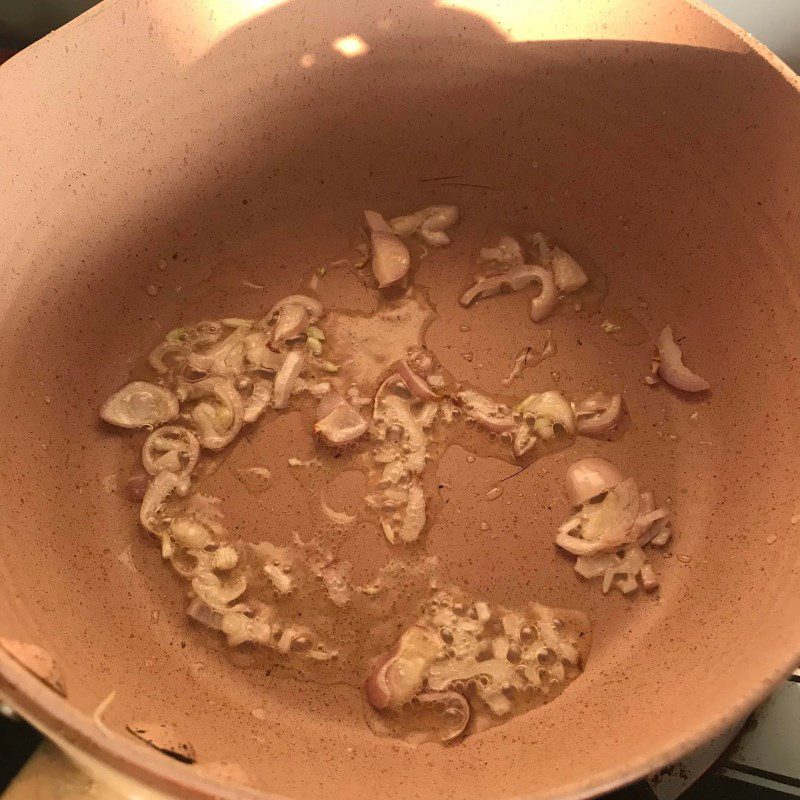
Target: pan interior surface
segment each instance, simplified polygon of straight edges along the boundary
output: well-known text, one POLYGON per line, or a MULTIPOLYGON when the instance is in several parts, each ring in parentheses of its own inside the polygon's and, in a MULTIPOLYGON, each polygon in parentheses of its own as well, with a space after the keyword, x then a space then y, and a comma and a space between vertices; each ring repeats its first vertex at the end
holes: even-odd
MULTIPOLYGON (((480 7, 406 2, 387 12, 377 2, 341 9, 303 0, 270 7, 179 64, 182 43, 160 44, 131 2, 103 9, 4 66, 0 86, 63 72, 64 85, 53 83, 61 126, 38 104, 20 97, 4 157, 16 193, 3 201, 12 232, 2 247, 2 387, 6 422, 2 434, 2 634, 39 643, 54 655, 66 676, 69 706, 84 716, 116 690, 103 719, 113 731, 141 718, 170 724, 189 738, 202 761, 238 763, 259 791, 287 797, 487 798, 584 796, 661 765, 745 712, 788 667, 800 641, 797 471, 798 305, 800 104, 796 86, 735 34, 684 2, 584 3, 501 4, 496 18, 480 7), (211 317, 256 317, 328 265, 317 292, 327 308, 370 314, 377 302, 354 268, 329 266, 353 258, 365 207, 393 216, 435 203, 454 203, 463 213, 451 246, 414 261, 414 281, 437 312, 425 339, 449 372, 498 395, 516 353, 551 333, 559 352, 519 379, 526 391, 593 387, 624 392, 630 423, 613 441, 581 439, 504 483, 503 503, 485 502, 486 491, 513 470, 501 460, 453 446, 435 467, 446 496, 418 551, 439 557, 445 577, 475 597, 510 605, 534 601, 588 612, 594 643, 585 672, 556 701, 455 745, 408 747, 370 733, 359 687, 302 677, 234 650, 187 620, 185 587, 166 566, 119 489, 136 464, 140 434, 113 434, 97 420, 101 402, 140 369, 140 357, 177 326, 211 317), (662 583, 656 595, 606 595, 576 576, 552 536, 570 510, 562 489, 567 464, 595 453, 621 465, 673 509, 675 540, 654 562, 662 583), (521 295, 495 297, 464 310, 457 301, 475 269, 475 256, 500 230, 545 230, 608 283, 607 296, 593 314, 564 307, 544 326, 531 323, 521 295), (685 354, 713 387, 701 400, 645 383, 655 338, 666 323, 685 337, 685 354), (142 44, 153 63, 134 67, 112 48, 74 57, 108 75, 79 99, 67 78, 78 67, 54 45, 111 37, 124 26, 124 42, 142 44), (641 334, 622 341, 602 329, 604 319, 622 320, 641 334), (357 34, 359 53, 332 45, 357 34), (110 76, 116 72, 131 80, 128 94, 110 76)), ((286 460, 313 456, 313 439, 289 416, 259 422, 213 479, 238 536, 283 542, 310 532, 308 483, 286 460), (235 466, 264 466, 276 477, 272 492, 255 496, 232 476, 235 466)), ((365 579, 385 564, 393 549, 372 525, 341 529, 338 551, 365 579)), ((126 767, 139 779, 205 796, 201 777, 167 760, 126 767)), ((48 707, 25 706, 33 718, 54 713, 68 736, 76 714, 55 698, 48 707)))

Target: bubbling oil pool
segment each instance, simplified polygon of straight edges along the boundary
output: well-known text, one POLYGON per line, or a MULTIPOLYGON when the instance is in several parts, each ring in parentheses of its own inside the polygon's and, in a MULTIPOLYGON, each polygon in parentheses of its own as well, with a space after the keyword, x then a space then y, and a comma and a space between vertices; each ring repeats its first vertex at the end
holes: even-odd
MULTIPOLYGON (((292 591, 277 598, 268 581, 249 583, 248 593, 263 591, 280 606, 282 614, 314 629, 322 640, 336 643, 336 657, 322 664, 289 653, 283 656, 248 641, 232 649, 215 636, 207 636, 208 646, 224 653, 235 665, 321 684, 345 683, 360 691, 372 661, 398 641, 404 630, 432 605, 452 607, 448 597, 461 596, 458 589, 446 585, 438 560, 426 557, 424 540, 395 549, 377 574, 354 585, 347 605, 334 606, 322 580, 309 566, 309 558, 334 562, 345 538, 360 536, 369 548, 371 535, 383 546, 377 512, 363 505, 363 491, 351 491, 349 514, 357 519, 344 527, 332 523, 322 509, 321 498, 338 510, 343 497, 330 491, 342 475, 351 475, 351 483, 363 486, 368 468, 363 443, 336 451, 314 445, 307 432, 314 426, 313 401, 296 403, 297 410, 282 414, 270 411, 241 440, 220 452, 204 455, 193 492, 221 498, 226 524, 244 540, 242 569, 253 575, 259 572, 265 558, 259 540, 265 508, 276 487, 248 474, 254 467, 291 481, 293 491, 304 496, 302 526, 280 528, 269 524, 268 538, 291 564, 292 591), (282 422, 292 416, 294 437, 281 430, 282 422), (291 467, 288 460, 296 458, 300 465, 291 467)), ((437 315, 423 290, 419 288, 383 301, 375 314, 326 309, 325 328, 329 358, 341 365, 340 376, 369 398, 395 362, 406 357, 409 347, 425 346, 425 331, 437 315)), ((449 425, 438 424, 428 440, 429 466, 423 474, 428 530, 442 512, 444 504, 435 489, 435 465, 454 443, 481 457, 498 458, 519 468, 535 460, 533 456, 515 461, 497 435, 478 430, 469 418, 449 425)), ((409 703, 399 712, 378 713, 366 706, 367 721, 375 732, 415 742, 428 741, 430 732, 446 724, 448 710, 409 703)), ((509 691, 514 716, 549 701, 580 673, 587 657, 590 638, 587 624, 569 611, 557 612, 581 654, 579 660, 566 666, 561 682, 554 681, 542 691, 509 691)), ((512 715, 495 717, 479 705, 473 711, 470 733, 500 723, 512 715)), ((465 680, 458 688, 474 702, 476 681, 465 680)), ((587 292, 587 305, 599 305, 598 298, 587 292)), ((143 370, 136 368, 134 378, 144 378, 143 370)), ((220 275, 214 274, 214 287, 220 287, 220 275)))

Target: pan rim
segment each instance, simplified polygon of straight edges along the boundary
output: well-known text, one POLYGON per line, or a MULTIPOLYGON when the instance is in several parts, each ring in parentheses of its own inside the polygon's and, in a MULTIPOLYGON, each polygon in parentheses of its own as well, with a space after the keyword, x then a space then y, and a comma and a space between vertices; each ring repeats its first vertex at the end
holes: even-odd
MULTIPOLYGON (((290 800, 286 796, 238 785, 232 786, 192 773, 186 767, 121 736, 110 738, 94 725, 89 717, 76 709, 65 699, 57 695, 22 667, 9 655, 0 650, 0 694, 23 717, 70 754, 88 762, 97 761, 126 777, 159 792, 194 800, 290 800)), ((542 793, 519 795, 516 800, 576 800, 612 791, 640 779, 680 759, 723 732, 748 714, 772 692, 800 663, 800 644, 770 668, 761 681, 740 696, 736 703, 720 711, 689 732, 678 734, 655 751, 598 774, 591 779, 573 783, 542 793)), ((745 30, 702 0, 680 0, 684 5, 697 11, 738 38, 750 51, 761 58, 800 94, 800 77, 772 51, 745 30)), ((97 9, 89 14, 102 13, 102 9, 97 9)))
MULTIPOLYGON (((88 766, 95 761, 129 779, 141 782, 155 791, 187 800, 294 800, 287 796, 239 785, 233 786, 192 774, 189 768, 120 735, 110 738, 94 725, 89 717, 76 709, 64 698, 60 697, 6 654, 0 651, 0 692, 11 707, 75 760, 88 766)), ((578 800, 610 792, 642 779, 679 760, 742 720, 770 695, 776 686, 794 671, 800 659, 800 646, 784 662, 760 682, 753 691, 685 736, 677 735, 654 755, 640 757, 621 768, 610 768, 595 778, 542 793, 517 795, 513 800, 578 800)))

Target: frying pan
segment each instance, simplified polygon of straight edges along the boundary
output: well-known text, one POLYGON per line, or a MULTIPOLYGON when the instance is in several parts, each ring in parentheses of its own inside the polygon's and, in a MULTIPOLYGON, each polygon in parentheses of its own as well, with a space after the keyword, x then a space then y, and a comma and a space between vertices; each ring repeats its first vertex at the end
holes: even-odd
MULTIPOLYGON (((248 4, 118 0, 99 7, 11 60, 0 71, 2 389, 1 634, 42 646, 57 660, 69 692, 64 699, 0 653, 0 690, 10 704, 79 759, 156 790, 184 797, 578 798, 598 794, 660 768, 740 719, 794 666, 800 653, 799 539, 797 498, 800 121, 797 78, 770 53, 700 4, 683 0, 486 2, 323 3, 311 0, 248 4), (615 442, 582 441, 508 483, 509 511, 493 513, 491 540, 470 523, 485 514, 477 491, 510 470, 502 461, 478 458, 470 468, 456 449, 438 466, 454 493, 422 548, 441 557, 450 578, 475 595, 510 604, 532 600, 584 609, 593 619, 594 642, 585 673, 553 703, 450 747, 405 747, 368 731, 359 688, 300 681, 281 671, 256 670, 187 623, 185 591, 136 524, 135 511, 113 487, 132 468, 135 436, 113 435, 96 419, 100 402, 137 370, 137 358, 180 321, 232 314, 254 316, 307 278, 309 265, 329 263, 345 252, 367 206, 395 214, 433 202, 459 204, 464 220, 451 248, 421 263, 416 277, 440 312, 429 334, 447 368, 496 392, 514 354, 537 333, 514 299, 477 306, 464 333, 455 300, 468 279, 486 223, 526 223, 549 232, 608 279, 608 294, 598 316, 561 313, 552 322, 558 360, 525 378, 535 386, 559 378, 566 388, 607 383, 624 387, 631 425, 615 442), (568 508, 559 493, 567 463, 595 452, 619 463, 672 505, 676 534, 670 556, 657 561, 662 586, 656 596, 605 595, 577 578, 552 543, 552 532, 568 508), (694 365, 713 385, 709 397, 694 401, 643 382, 658 329, 674 324, 694 365), (169 723, 191 741, 203 762, 236 762, 254 787, 213 781, 124 734, 133 719, 169 723), (624 343, 604 334, 599 324, 606 312, 631 316, 646 335, 624 343), (93 722, 92 711, 115 690, 102 719, 109 733, 93 722), (356 48, 333 44, 356 35, 356 48), (241 275, 265 289, 242 288, 241 275)), ((241 513, 262 536, 304 525, 301 486, 287 483, 279 496, 241 513)), ((367 573, 390 557, 375 531, 342 541, 342 553, 367 573)), ((257 441, 265 460, 283 461, 297 443, 267 421, 257 441)), ((330 307, 355 307, 358 285, 345 274, 320 290, 330 307)))

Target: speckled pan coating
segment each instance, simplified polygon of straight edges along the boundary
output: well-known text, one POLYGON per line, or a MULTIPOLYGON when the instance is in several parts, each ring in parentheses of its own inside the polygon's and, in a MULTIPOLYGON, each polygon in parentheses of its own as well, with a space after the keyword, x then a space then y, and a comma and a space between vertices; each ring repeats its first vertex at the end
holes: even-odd
MULTIPOLYGON (((208 7, 198 2, 120 0, 106 3, 0 67, 0 325, 1 634, 37 642, 57 656, 71 693, 63 701, 0 653, 0 691, 34 721, 133 777, 186 798, 563 798, 588 796, 657 769, 742 715, 794 664, 800 649, 800 542, 798 473, 800 190, 800 104, 797 79, 762 48, 702 9, 679 0, 491 3, 493 20, 479 10, 421 2, 340 4, 293 0, 262 12, 214 41, 208 7), (595 619, 595 644, 586 673, 556 703, 450 748, 406 749, 368 732, 355 689, 309 685, 239 669, 184 622, 182 588, 135 525, 135 513, 102 482, 131 464, 129 434, 109 435, 96 419, 99 405, 128 375, 135 358, 177 322, 205 315, 255 314, 295 288, 309 266, 339 257, 364 207, 395 215, 432 202, 456 202, 465 214, 451 247, 426 261, 416 274, 441 312, 430 333, 445 365, 472 380, 494 392, 532 331, 523 296, 458 308, 486 220, 529 222, 608 275, 607 309, 627 309, 653 337, 667 321, 685 338, 685 357, 714 387, 708 398, 688 399, 641 381, 649 366, 649 345, 623 346, 600 330, 601 319, 561 312, 551 323, 559 355, 526 377, 535 389, 558 370, 564 390, 596 384, 624 389, 633 422, 619 442, 578 444, 505 486, 510 505, 481 499, 508 466, 451 452, 439 467, 454 496, 426 544, 468 590, 512 604, 526 597, 587 609, 595 619), (606 597, 577 579, 552 544, 552 529, 568 508, 559 490, 566 463, 591 452, 611 458, 673 505, 678 535, 670 558, 657 560, 663 586, 657 597, 606 597), (265 794, 218 786, 129 739, 106 741, 86 716, 112 688, 119 693, 105 720, 118 731, 131 719, 153 719, 185 732, 203 760, 238 761, 265 794), (358 32, 370 52, 347 60, 329 46, 333 39, 358 32), (242 291, 239 270, 268 289, 242 291), (476 524, 485 514, 492 524, 489 538, 476 524), (133 571, 117 558, 128 547, 133 571)), ((388 557, 376 531, 343 546, 366 570, 388 557)), ((279 505, 269 510, 287 530, 302 525, 303 506, 288 480, 279 505)), ((277 460, 291 454, 278 429, 262 435, 277 460)), ((326 290, 330 304, 352 305, 347 281, 326 290)))

